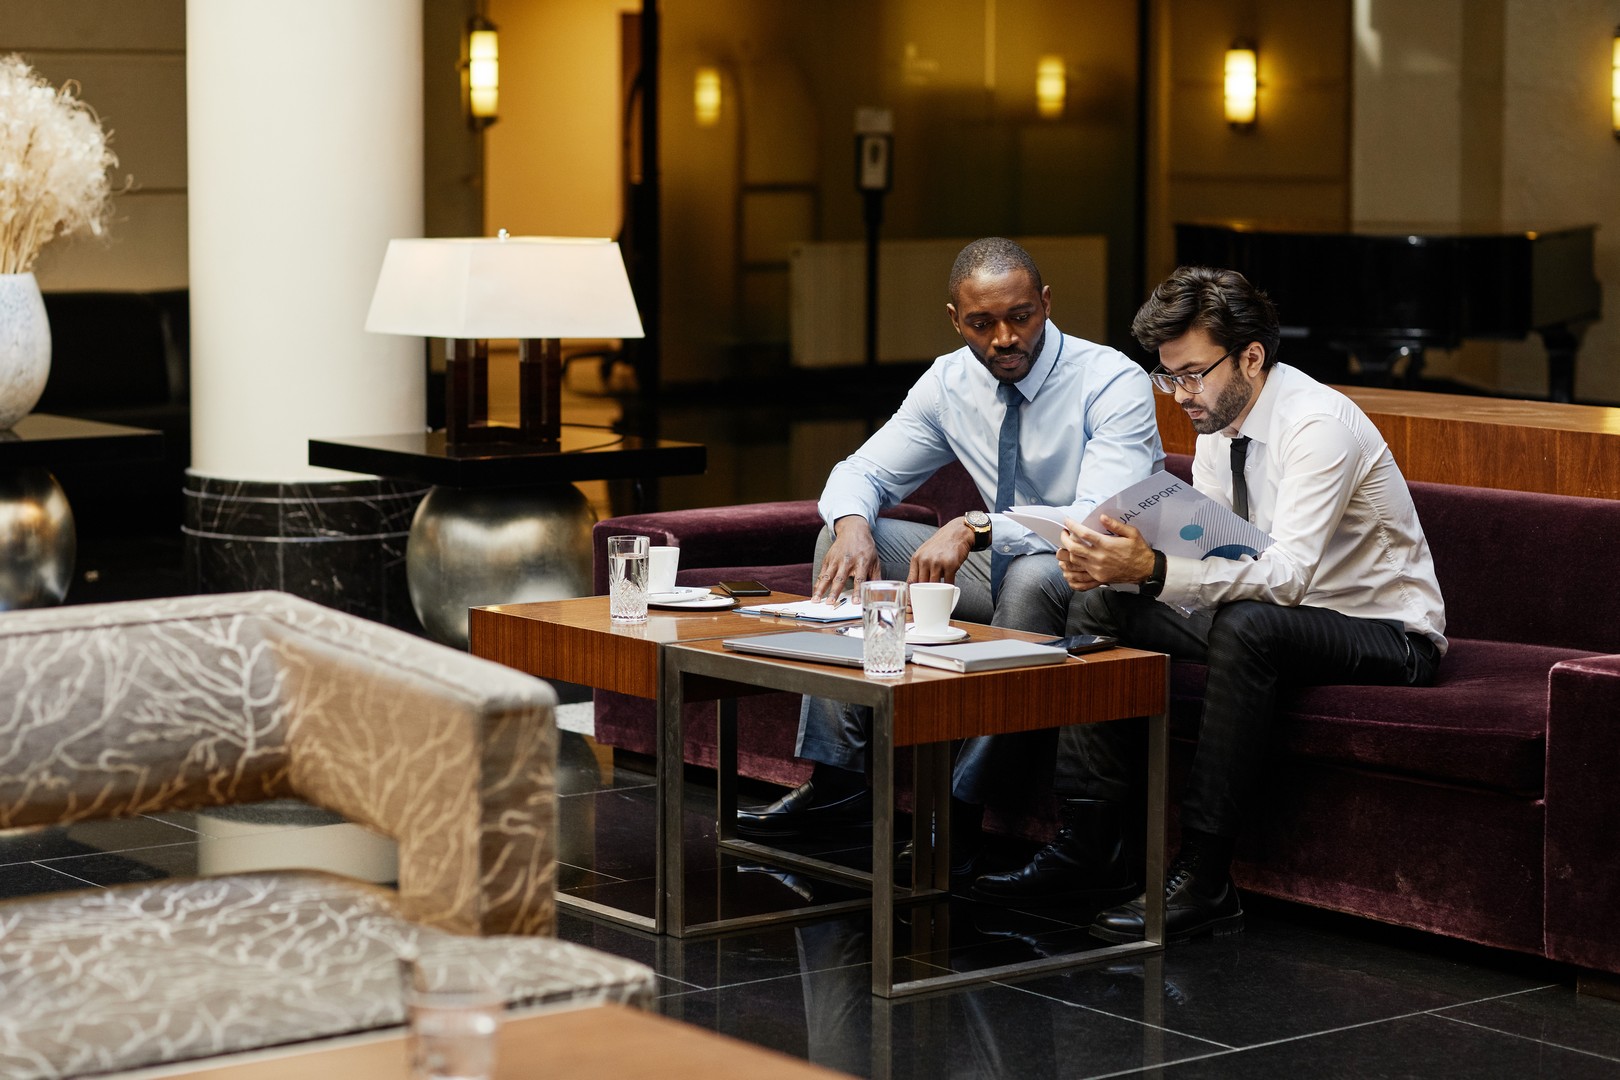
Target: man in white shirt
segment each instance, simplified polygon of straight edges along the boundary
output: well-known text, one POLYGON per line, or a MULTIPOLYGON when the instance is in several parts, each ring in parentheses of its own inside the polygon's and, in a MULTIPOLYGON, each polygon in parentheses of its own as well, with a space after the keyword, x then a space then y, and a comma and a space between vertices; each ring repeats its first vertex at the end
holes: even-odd
MULTIPOLYGON (((1248 518, 1275 539, 1256 559, 1167 557, 1149 546, 1134 527, 1104 518, 1106 534, 1069 522, 1058 561, 1077 594, 1069 630, 1114 635, 1122 642, 1208 665, 1203 715, 1182 805, 1182 845, 1166 880, 1169 940, 1242 929, 1242 911, 1229 871, 1235 838, 1260 776, 1279 689, 1304 684, 1428 685, 1446 648, 1444 607, 1430 553, 1404 478, 1376 428, 1352 401, 1294 368, 1276 363, 1278 320, 1270 300, 1234 271, 1183 266, 1157 288, 1133 321, 1133 336, 1160 357, 1152 378, 1159 392, 1173 393, 1198 433, 1192 479, 1197 490, 1248 518), (1138 584, 1136 593, 1097 586, 1138 584)), ((1128 721, 1063 729, 1055 785, 1072 827, 1018 872, 979 878, 975 894, 1007 902, 1053 899, 1104 905, 1139 878, 1122 826, 1140 780, 1141 725, 1128 721)), ((1113 942, 1142 937, 1143 899, 1099 913, 1091 933, 1113 942)))
MULTIPOLYGON (((814 597, 831 598, 870 579, 955 582, 962 590, 954 618, 1058 635, 1065 625, 1070 597, 1051 544, 998 513, 972 512, 938 527, 880 517, 949 461, 961 462, 992 512, 1030 503, 1062 507, 1081 519, 1102 499, 1150 474, 1163 461, 1149 381, 1141 367, 1118 351, 1062 334, 1049 319, 1051 298, 1034 262, 1022 247, 1004 238, 985 238, 966 246, 952 266, 946 311, 965 346, 936 360, 891 419, 856 452, 833 469, 819 503, 826 527, 817 544, 814 597)), ((817 763, 811 781, 769 806, 739 810, 738 833, 775 838, 870 823, 870 797, 864 773, 870 710, 819 699, 805 699, 796 753, 817 763)), ((970 741, 959 754, 953 783, 956 862, 958 876, 969 875, 988 774, 1014 775, 1013 759, 1037 745, 1026 739, 970 741)))

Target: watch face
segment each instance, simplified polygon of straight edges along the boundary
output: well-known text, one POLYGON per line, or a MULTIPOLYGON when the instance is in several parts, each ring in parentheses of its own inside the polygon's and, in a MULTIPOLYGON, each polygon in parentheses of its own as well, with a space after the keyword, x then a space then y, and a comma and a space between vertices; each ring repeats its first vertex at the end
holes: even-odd
POLYGON ((970 527, 977 528, 982 528, 991 524, 990 519, 988 514, 982 511, 968 511, 964 516, 965 521, 970 527))

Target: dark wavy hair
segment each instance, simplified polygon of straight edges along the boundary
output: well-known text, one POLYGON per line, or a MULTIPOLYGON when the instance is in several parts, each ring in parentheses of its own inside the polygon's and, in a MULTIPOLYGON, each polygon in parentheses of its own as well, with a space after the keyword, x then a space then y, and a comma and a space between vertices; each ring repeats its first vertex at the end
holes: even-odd
POLYGON ((999 275, 1017 269, 1027 273, 1038 294, 1043 288, 1042 277, 1032 257, 1022 246, 1011 240, 1000 237, 986 237, 974 241, 963 248, 954 261, 948 283, 948 299, 955 304, 958 289, 963 282, 982 270, 999 275))
POLYGON ((1280 339, 1279 323, 1275 307, 1264 292, 1254 287, 1243 275, 1233 270, 1191 266, 1179 267, 1156 288, 1134 317, 1131 328, 1133 336, 1148 352, 1156 352, 1163 345, 1199 328, 1224 349, 1234 349, 1251 341, 1259 342, 1265 350, 1264 368, 1269 369, 1275 362, 1280 339))

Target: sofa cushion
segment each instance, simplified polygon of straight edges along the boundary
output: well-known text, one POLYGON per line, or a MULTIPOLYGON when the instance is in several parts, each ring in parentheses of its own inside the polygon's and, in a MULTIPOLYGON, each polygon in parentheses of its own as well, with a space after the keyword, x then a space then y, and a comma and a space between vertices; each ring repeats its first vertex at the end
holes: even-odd
MULTIPOLYGON (((1549 669, 1559 661, 1593 654, 1549 647, 1456 639, 1442 661, 1437 685, 1424 688, 1338 685, 1304 687, 1283 696, 1276 741, 1283 753, 1519 794, 1539 794, 1543 783, 1549 669)), ((1173 689, 1183 714, 1195 716, 1207 672, 1202 665, 1178 663, 1173 667, 1173 689)))
POLYGON ((656 977, 645 965, 546 937, 457 937, 407 922, 391 891, 320 873, 289 871, 158 882, 48 895, 0 903, 0 1000, 6 1003, 0 1029, 0 1074, 15 1080, 121 1070, 396 1025, 403 1021, 398 956, 413 947, 429 971, 444 961, 480 967, 509 1003, 586 1005, 612 1001, 650 1006, 656 977))

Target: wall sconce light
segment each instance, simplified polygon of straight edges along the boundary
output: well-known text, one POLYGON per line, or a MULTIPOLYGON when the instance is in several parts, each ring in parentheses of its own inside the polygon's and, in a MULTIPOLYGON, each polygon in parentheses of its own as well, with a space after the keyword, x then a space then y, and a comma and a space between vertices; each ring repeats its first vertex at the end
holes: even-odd
POLYGON ((1062 56, 1050 55, 1041 56, 1037 63, 1036 78, 1036 100, 1038 115, 1046 119, 1056 119, 1063 115, 1066 98, 1066 71, 1062 56))
POLYGON ((720 73, 716 67, 705 67, 697 68, 694 80, 694 115, 697 124, 702 127, 711 127, 717 124, 720 117, 722 102, 722 87, 720 73))
POLYGON ((1612 46, 1612 84, 1611 89, 1612 111, 1612 128, 1616 139, 1620 139, 1620 27, 1617 26, 1612 46))
POLYGON ((1229 126, 1235 130, 1248 131, 1254 127, 1257 116, 1257 51, 1254 43, 1238 40, 1225 52, 1224 77, 1224 113, 1229 126))
POLYGON ((468 24, 466 79, 470 126, 476 131, 483 130, 498 119, 499 61, 498 54, 498 34, 496 26, 481 16, 475 16, 468 24))

